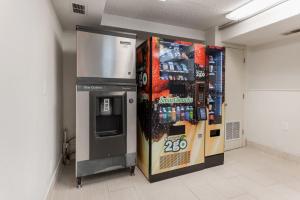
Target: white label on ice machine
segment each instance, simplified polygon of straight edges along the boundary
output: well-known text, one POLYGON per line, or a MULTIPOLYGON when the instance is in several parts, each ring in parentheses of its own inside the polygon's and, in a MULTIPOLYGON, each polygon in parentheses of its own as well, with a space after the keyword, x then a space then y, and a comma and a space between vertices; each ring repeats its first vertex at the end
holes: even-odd
POLYGON ((104 112, 108 112, 109 111, 110 103, 110 99, 104 99, 104 112))

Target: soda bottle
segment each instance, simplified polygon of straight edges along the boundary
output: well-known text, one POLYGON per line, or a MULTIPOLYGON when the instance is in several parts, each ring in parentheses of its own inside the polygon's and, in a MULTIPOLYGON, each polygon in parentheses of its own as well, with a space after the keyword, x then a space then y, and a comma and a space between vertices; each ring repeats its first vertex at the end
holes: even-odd
POLYGON ((177 106, 176 111, 176 121, 180 121, 180 106, 177 106))
POLYGON ((163 112, 161 107, 160 106, 159 115, 159 123, 163 123, 164 119, 163 121, 163 112))
POLYGON ((172 122, 176 122, 176 112, 175 107, 172 107, 172 113, 171 114, 172 118, 172 122))
POLYGON ((193 118, 193 108, 194 107, 190 106, 189 113, 190 116, 189 117, 192 121, 193 118))
POLYGON ((181 106, 180 116, 180 120, 183 121, 185 120, 185 111, 184 106, 181 106))
POLYGON ((170 107, 168 107, 168 117, 167 121, 168 123, 172 121, 172 108, 170 107))
POLYGON ((188 121, 189 121, 189 116, 190 116, 189 112, 189 108, 190 107, 186 106, 185 113, 185 120, 188 121))
POLYGON ((163 123, 166 123, 167 121, 167 117, 168 119, 167 115, 167 111, 165 107, 163 109, 163 123))

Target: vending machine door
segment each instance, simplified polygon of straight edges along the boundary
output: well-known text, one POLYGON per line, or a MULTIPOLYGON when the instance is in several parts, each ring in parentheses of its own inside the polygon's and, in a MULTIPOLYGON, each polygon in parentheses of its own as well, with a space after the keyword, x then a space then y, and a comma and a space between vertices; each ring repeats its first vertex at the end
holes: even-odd
POLYGON ((208 47, 206 51, 207 55, 207 96, 207 106, 208 118, 206 126, 205 147, 205 156, 209 156, 216 155, 224 153, 224 143, 225 139, 224 134, 224 92, 225 64, 225 60, 224 52, 225 54, 225 49, 221 47, 208 47))
POLYGON ((196 80, 195 71, 199 64, 195 62, 198 54, 196 53, 199 45, 189 42, 152 37, 152 42, 152 87, 151 100, 153 109, 151 113, 152 124, 151 135, 151 175, 150 179, 154 180, 158 177, 162 177, 166 172, 170 173, 183 168, 187 168, 191 166, 200 165, 204 163, 204 141, 205 121, 197 120, 196 113, 195 91, 196 89, 195 82, 196 80))

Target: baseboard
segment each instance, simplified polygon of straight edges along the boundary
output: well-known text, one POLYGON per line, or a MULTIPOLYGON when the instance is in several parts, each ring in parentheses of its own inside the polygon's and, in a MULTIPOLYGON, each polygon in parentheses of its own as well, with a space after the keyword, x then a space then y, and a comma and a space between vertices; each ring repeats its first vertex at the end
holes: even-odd
POLYGON ((225 164, 224 163, 224 153, 221 154, 213 155, 205 157, 205 168, 209 168, 221 165, 225 164))
POLYGON ((190 166, 178 169, 154 175, 150 175, 148 180, 149 180, 150 183, 152 183, 167 179, 182 175, 198 171, 205 169, 205 164, 203 163, 199 164, 193 165, 190 166))
POLYGON ((48 187, 47 191, 45 195, 44 200, 50 200, 50 195, 59 176, 62 170, 62 156, 61 156, 58 162, 53 174, 51 178, 50 183, 48 187))
POLYGON ((263 152, 280 158, 291 161, 296 162, 300 164, 300 156, 292 155, 294 154, 287 153, 271 147, 264 145, 260 144, 247 140, 247 146, 253 148, 255 148, 263 152))

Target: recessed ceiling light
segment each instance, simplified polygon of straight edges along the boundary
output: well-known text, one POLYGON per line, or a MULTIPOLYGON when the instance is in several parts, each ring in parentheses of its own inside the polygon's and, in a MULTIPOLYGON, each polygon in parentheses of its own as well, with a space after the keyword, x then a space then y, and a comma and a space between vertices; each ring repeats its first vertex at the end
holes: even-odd
POLYGON ((271 8, 274 6, 279 5, 279 4, 284 2, 288 0, 263 0, 265 1, 257 0, 253 0, 249 2, 233 11, 226 15, 226 18, 231 20, 236 21, 241 20, 259 13, 271 8))
POLYGON ((158 1, 164 2, 168 1, 166 0, 160 0, 158 1))

